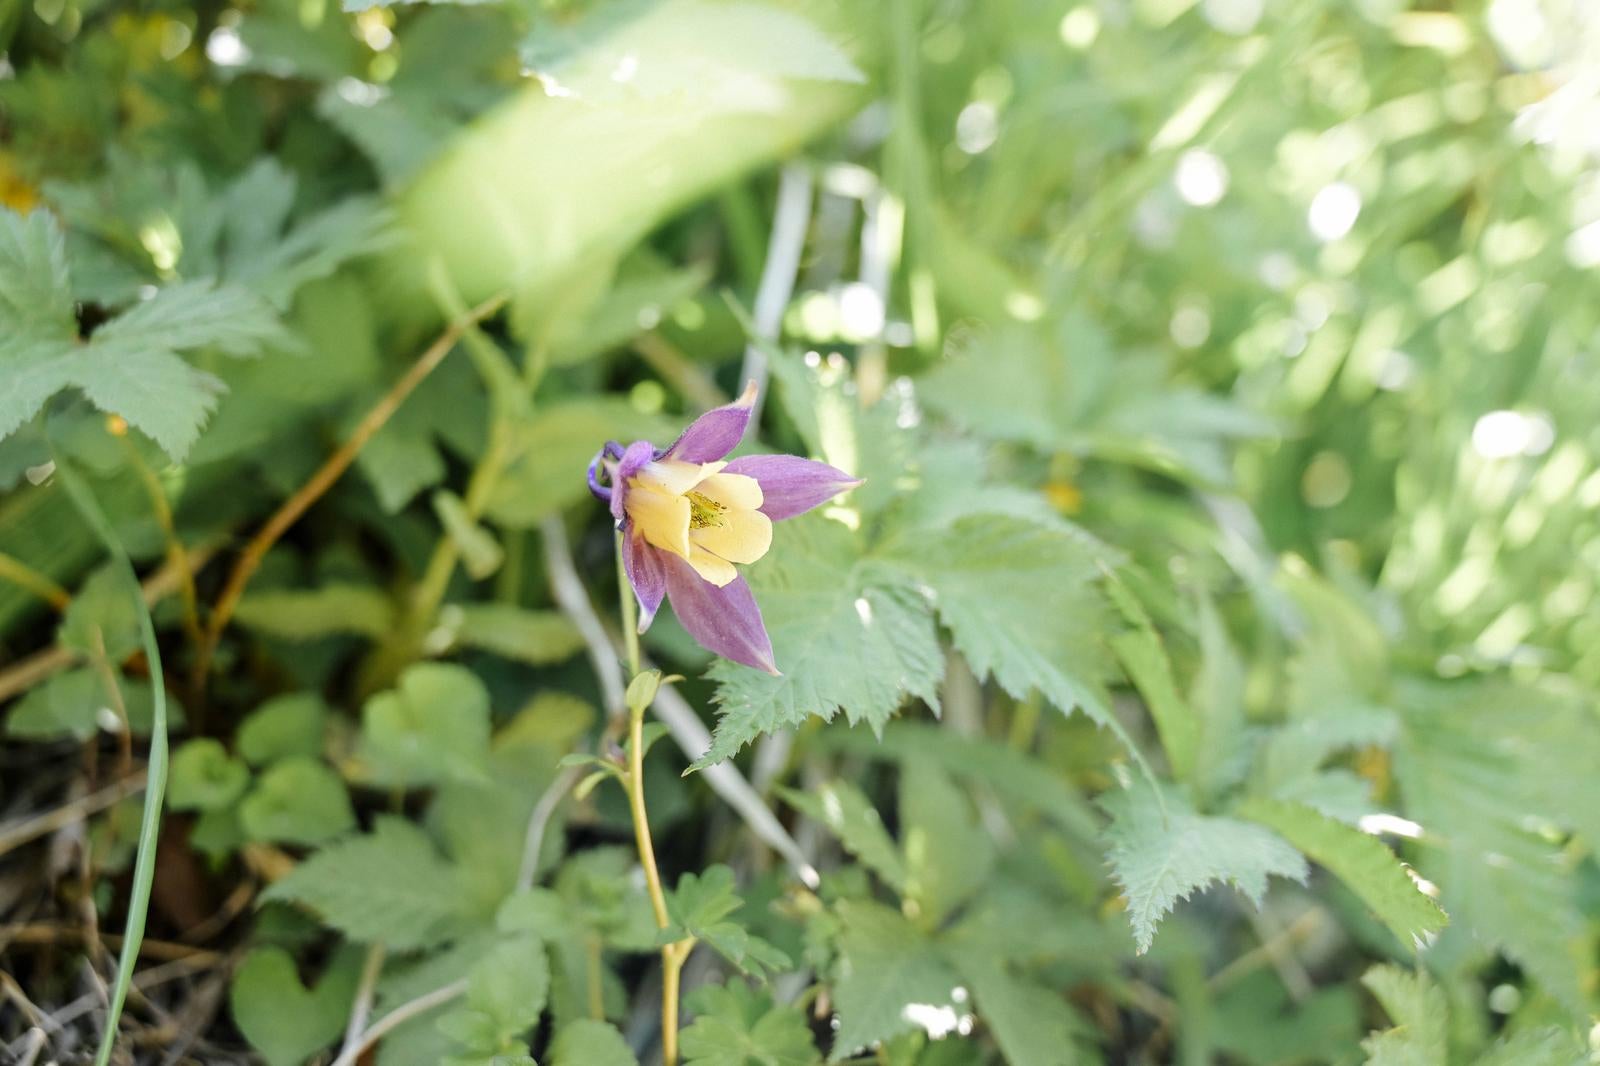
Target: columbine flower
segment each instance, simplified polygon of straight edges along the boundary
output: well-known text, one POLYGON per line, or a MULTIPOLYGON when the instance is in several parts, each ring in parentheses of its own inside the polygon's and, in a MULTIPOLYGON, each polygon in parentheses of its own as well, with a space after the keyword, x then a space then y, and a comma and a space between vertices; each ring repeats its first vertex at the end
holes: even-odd
POLYGON ((802 514, 861 482, 826 464, 788 455, 757 455, 722 461, 744 436, 757 391, 753 381, 737 402, 711 410, 693 422, 669 448, 661 451, 645 440, 624 446, 609 441, 589 466, 589 485, 596 498, 608 503, 621 531, 625 572, 640 605, 639 632, 647 630, 664 596, 669 597, 679 621, 701 645, 721 656, 777 675, 771 645, 756 600, 735 565, 755 563, 770 549, 773 522, 802 514))

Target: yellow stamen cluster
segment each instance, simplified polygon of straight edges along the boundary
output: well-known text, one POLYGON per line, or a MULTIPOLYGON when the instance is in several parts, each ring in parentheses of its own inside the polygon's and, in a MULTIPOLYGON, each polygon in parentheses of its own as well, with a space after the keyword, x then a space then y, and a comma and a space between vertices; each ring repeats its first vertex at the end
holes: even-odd
POLYGON ((759 483, 749 476, 722 472, 725 462, 698 464, 663 459, 648 464, 629 480, 625 507, 635 534, 655 547, 678 556, 690 564, 702 578, 721 587, 738 577, 734 564, 753 563, 768 551, 771 541, 771 522, 759 509, 764 499, 759 483))
POLYGON ((690 513, 689 527, 691 531, 711 527, 718 527, 724 524, 723 516, 728 510, 727 505, 717 502, 698 492, 690 491, 684 494, 689 503, 690 513))

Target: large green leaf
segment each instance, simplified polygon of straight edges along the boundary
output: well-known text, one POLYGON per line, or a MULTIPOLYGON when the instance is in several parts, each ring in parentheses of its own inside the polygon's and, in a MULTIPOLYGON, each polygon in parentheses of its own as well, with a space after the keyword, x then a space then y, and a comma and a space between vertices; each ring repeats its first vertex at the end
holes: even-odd
POLYGON ((961 981, 932 941, 894 909, 868 901, 845 901, 838 906, 838 958, 833 989, 838 1021, 832 1058, 836 1062, 872 1044, 917 1029, 927 1014, 955 1010, 955 992, 961 981))
POLYGON ((456 932, 462 919, 461 884, 456 871, 442 860, 426 835, 399 817, 381 817, 372 832, 324 847, 264 892, 263 899, 293 901, 310 907, 328 924, 356 941, 382 941, 396 951, 412 950, 439 944, 456 932))
POLYGON ((1036 689, 1064 712, 1080 708, 1102 725, 1120 730, 1110 715, 1103 685, 1111 666, 1100 635, 1108 629, 1108 610, 1098 587, 1100 560, 1089 538, 1012 517, 986 516, 961 519, 946 529, 904 536, 884 550, 894 566, 924 587, 959 649, 980 677, 992 674, 1005 690, 1020 699, 1036 689))
POLYGON ((720 683, 717 695, 719 718, 710 751, 695 765, 702 766, 725 759, 758 736, 796 725, 814 715, 830 719, 841 710, 852 724, 864 721, 879 730, 908 697, 918 697, 936 707, 943 664, 928 606, 907 578, 862 558, 859 539, 839 523, 815 514, 778 525, 773 550, 750 570, 749 579, 763 613, 781 675, 777 677, 729 662, 717 661, 710 673, 720 683))

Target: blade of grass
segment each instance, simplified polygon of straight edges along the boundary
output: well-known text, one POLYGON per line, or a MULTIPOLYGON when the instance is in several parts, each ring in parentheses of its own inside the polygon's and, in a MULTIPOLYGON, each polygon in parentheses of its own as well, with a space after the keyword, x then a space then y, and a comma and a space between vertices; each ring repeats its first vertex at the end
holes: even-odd
POLYGON ((136 606, 141 642, 148 664, 153 695, 153 712, 145 797, 125 931, 104 1029, 95 1060, 96 1066, 106 1066, 111 1056, 144 932, 151 892, 161 809, 168 764, 167 709, 163 671, 152 620, 131 561, 87 483, 76 473, 60 453, 55 456, 56 474, 74 505, 117 563, 128 593, 136 606))

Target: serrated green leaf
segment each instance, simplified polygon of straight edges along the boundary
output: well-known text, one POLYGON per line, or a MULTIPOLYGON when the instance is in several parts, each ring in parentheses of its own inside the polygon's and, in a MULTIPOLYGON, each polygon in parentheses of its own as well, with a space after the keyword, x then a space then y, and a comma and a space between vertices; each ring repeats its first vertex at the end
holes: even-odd
MULTIPOLYGON (((220 247, 198 249, 218 260, 212 270, 260 295, 276 308, 287 308, 297 290, 310 282, 331 276, 346 261, 391 247, 394 240, 392 212, 373 197, 349 196, 314 214, 291 222, 290 213, 298 190, 295 175, 274 158, 260 158, 230 184, 216 201, 222 224, 207 236, 220 239, 220 247)), ((200 264, 190 264, 194 242, 186 241, 180 267, 192 277, 200 264)), ((341 37, 336 19, 324 23, 339 47, 348 48, 348 36, 341 37)), ((306 56, 304 36, 288 45, 296 61, 306 56)), ((254 18, 245 23, 254 30, 263 28, 254 18)), ((290 24, 304 34, 297 20, 290 24)))
POLYGON ((229 1003, 235 1024, 270 1066, 299 1066, 338 1038, 344 1027, 360 976, 361 963, 359 952, 341 951, 310 990, 302 984, 293 958, 281 947, 266 947, 253 950, 235 971, 229 991, 229 1003))
POLYGON ((689 996, 689 1005, 696 1015, 695 1020, 681 1032, 681 1049, 685 1062, 705 1066, 813 1066, 820 1062, 805 1015, 794 1006, 775 1006, 770 996, 736 981, 719 986, 706 985, 689 996))
POLYGON ((394 626, 394 609, 388 597, 378 589, 359 585, 331 584, 308 590, 270 590, 253 593, 240 601, 235 615, 239 623, 256 631, 289 640, 310 640, 344 634, 354 634, 376 639, 388 634, 394 626))
POLYGON ((759 975, 765 970, 790 965, 787 957, 765 942, 751 935, 740 925, 727 919, 744 905, 735 892, 733 872, 726 866, 714 865, 699 874, 685 873, 667 897, 667 909, 673 924, 662 933, 665 943, 693 936, 712 947, 742 971, 759 975))
POLYGON ((284 336, 276 317, 258 299, 238 289, 198 283, 173 285, 101 326, 85 343, 77 343, 71 291, 59 228, 52 217, 41 211, 24 219, 5 209, 0 243, 0 359, 7 367, 0 393, 0 437, 32 418, 54 393, 76 387, 101 411, 119 416, 154 440, 175 461, 183 460, 215 404, 221 382, 186 363, 176 352, 213 346, 236 354, 253 353, 269 340, 284 336))
POLYGON ((1448 1061, 1448 1001, 1424 971, 1411 972, 1392 965, 1382 965, 1368 969, 1361 981, 1380 1002, 1394 1023, 1394 1028, 1371 1034, 1363 1043, 1369 1066, 1445 1066, 1448 1061))
POLYGON ((473 672, 454 664, 424 663, 412 666, 402 674, 395 689, 371 697, 363 708, 361 755, 371 779, 379 784, 413 787, 450 781, 481 781, 487 777, 491 729, 488 691, 473 672))
POLYGON ((260 767, 281 760, 295 757, 314 758, 322 753, 329 708, 319 695, 311 692, 300 692, 277 697, 262 704, 241 722, 235 741, 238 754, 253 765, 260 767))
POLYGON ((831 1058, 835 1062, 875 1043, 916 1029, 915 1007, 932 1010, 955 1007, 954 992, 961 981, 931 941, 899 913, 872 901, 842 901, 836 910, 840 926, 833 992, 839 1022, 831 1058))
POLYGON ((94 344, 108 346, 112 351, 213 349, 232 356, 258 356, 269 343, 281 346, 291 343, 272 307, 259 296, 237 285, 192 281, 165 286, 101 327, 93 335, 94 344))
POLYGON ((182 461, 200 433, 223 388, 220 380, 189 365, 175 353, 162 348, 92 343, 58 360, 68 378, 66 384, 76 385, 99 411, 119 416, 156 442, 175 462, 182 461))
POLYGON ((613 1026, 605 1022, 589 1019, 579 1019, 562 1027, 557 1033, 550 1049, 550 1066, 637 1066, 637 1060, 620 1032, 613 1026))
POLYGON ((71 354, 71 340, 38 341, 22 335, 0 338, 0 366, 4 366, 4 375, 0 377, 0 438, 8 437, 35 417, 52 396, 73 384, 77 378, 65 358, 71 354))
POLYGON ((321 843, 355 828, 355 817, 345 784, 332 769, 317 761, 303 757, 291 757, 278 762, 265 770, 239 805, 238 812, 241 827, 251 840, 307 845, 321 843))
POLYGON ((774 548, 748 576, 760 604, 782 676, 776 677, 719 659, 709 673, 718 683, 718 721, 710 751, 695 764, 697 768, 726 759, 758 736, 795 725, 814 715, 830 718, 842 709, 850 723, 865 722, 879 730, 909 697, 920 698, 937 708, 943 660, 927 605, 908 579, 862 560, 858 539, 840 524, 813 514, 783 524, 775 534, 774 548))
MULTIPOLYGON (((77 331, 64 242, 59 225, 49 211, 37 210, 22 216, 8 208, 0 209, 0 335, 9 340, 20 335, 36 338, 70 339, 77 331)), ((0 420, 0 436, 8 430, 0 420)))
POLYGON ((1271 875, 1303 881, 1308 873, 1304 858, 1271 830, 1241 820, 1198 814, 1176 790, 1166 789, 1159 797, 1154 787, 1142 781, 1100 799, 1112 820, 1105 833, 1108 860, 1115 878, 1127 899, 1128 911, 1139 953, 1149 950, 1158 921, 1180 900, 1217 881, 1230 882, 1259 907, 1271 875))
POLYGON ((889 835, 876 809, 859 789, 847 781, 833 780, 807 791, 780 789, 779 793, 787 803, 829 829, 847 850, 897 892, 904 891, 907 879, 907 871, 901 852, 889 835))
POLYGON ((451 938, 462 921, 461 885, 456 871, 442 860, 424 832, 397 817, 380 817, 373 832, 325 846, 264 892, 263 899, 297 902, 317 912, 326 923, 357 942, 382 941, 395 951, 408 951, 432 946, 451 938))
POLYGON ((894 561, 927 585, 943 622, 951 629, 956 644, 980 677, 991 674, 1018 699, 1037 689, 1065 712, 1080 707, 1102 724, 1111 721, 1101 689, 1108 667, 1096 635, 1108 628, 1106 607, 1096 587, 1100 570, 1088 540, 1014 519, 993 517, 962 519, 944 533, 901 542, 889 550, 894 561), (1041 588, 1049 588, 1050 596, 1038 595, 1041 588))
POLYGON ((198 738, 186 742, 174 752, 170 766, 167 797, 173 810, 218 810, 230 806, 243 795, 249 784, 250 772, 243 762, 229 755, 221 743, 213 738, 198 738))
POLYGON ((1448 920, 1443 911, 1417 887, 1390 850, 1376 838, 1357 829, 1334 820, 1309 807, 1276 800, 1253 798, 1240 805, 1237 814, 1270 827, 1311 858, 1334 873, 1385 923, 1405 948, 1419 944, 1428 935, 1444 927, 1448 920))

